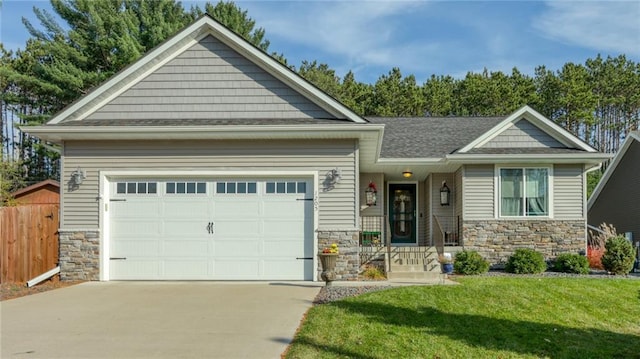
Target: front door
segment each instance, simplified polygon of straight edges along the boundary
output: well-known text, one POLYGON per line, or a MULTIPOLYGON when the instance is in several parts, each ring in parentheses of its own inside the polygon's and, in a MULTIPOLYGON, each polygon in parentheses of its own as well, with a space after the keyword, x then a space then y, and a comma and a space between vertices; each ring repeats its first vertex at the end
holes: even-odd
POLYGON ((416 184, 389 184, 389 209, 388 209, 391 231, 391 244, 416 244, 416 206, 416 184))

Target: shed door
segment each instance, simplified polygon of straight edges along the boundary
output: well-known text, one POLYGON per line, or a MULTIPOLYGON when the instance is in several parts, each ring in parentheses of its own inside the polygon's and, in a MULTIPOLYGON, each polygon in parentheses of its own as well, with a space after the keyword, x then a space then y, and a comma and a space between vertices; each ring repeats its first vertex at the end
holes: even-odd
POLYGON ((313 257, 313 209, 311 181, 304 179, 241 179, 207 180, 198 179, 142 180, 119 180, 113 183, 109 214, 110 220, 110 280, 311 280, 313 276, 313 261, 303 259, 313 257))

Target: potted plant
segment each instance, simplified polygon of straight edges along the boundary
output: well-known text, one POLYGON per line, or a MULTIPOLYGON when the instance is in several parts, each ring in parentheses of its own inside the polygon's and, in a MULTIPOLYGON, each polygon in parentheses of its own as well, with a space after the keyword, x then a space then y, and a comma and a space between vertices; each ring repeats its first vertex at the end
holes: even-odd
POLYGON ((325 281, 325 285, 330 286, 332 281, 336 279, 335 269, 336 265, 336 261, 339 254, 338 244, 334 243, 329 247, 325 247, 319 255, 322 267, 321 278, 325 281))
POLYGON ((452 274, 453 272, 453 259, 450 253, 443 253, 438 256, 438 260, 441 265, 441 267, 442 273, 447 274, 452 274))

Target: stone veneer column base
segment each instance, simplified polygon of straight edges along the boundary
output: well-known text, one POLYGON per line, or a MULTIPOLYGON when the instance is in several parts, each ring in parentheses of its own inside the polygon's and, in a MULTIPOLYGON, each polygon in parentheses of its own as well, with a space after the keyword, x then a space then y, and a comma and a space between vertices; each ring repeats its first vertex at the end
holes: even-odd
POLYGON ((95 281, 99 280, 99 255, 100 251, 99 234, 99 230, 59 230, 59 237, 60 242, 59 251, 60 278, 64 281, 73 280, 91 280, 95 281))
POLYGON ((585 220, 466 220, 463 223, 463 236, 465 249, 477 251, 496 268, 502 268, 509 257, 519 248, 530 248, 542 253, 547 260, 554 259, 559 253, 584 253, 586 249, 586 225, 585 220))
MULTIPOLYGON (((358 247, 359 239, 359 232, 355 230, 354 231, 334 230, 318 230, 318 247, 319 251, 326 247, 330 246, 334 243, 338 244, 339 250, 339 255, 337 259, 336 270, 336 280, 354 280, 358 278, 359 264, 358 247)), ((320 274, 322 271, 319 259, 316 274, 316 278, 321 281, 320 274)))

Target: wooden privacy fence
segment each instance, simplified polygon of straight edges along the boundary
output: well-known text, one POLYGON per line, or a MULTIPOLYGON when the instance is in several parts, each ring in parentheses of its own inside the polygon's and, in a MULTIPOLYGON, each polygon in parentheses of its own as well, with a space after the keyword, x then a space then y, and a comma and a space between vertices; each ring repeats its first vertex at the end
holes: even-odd
POLYGON ((4 283, 11 282, 18 283, 27 281, 54 268, 58 265, 58 250, 59 204, 43 204, 41 205, 29 205, 14 207, 0 207, 0 282, 4 283))

